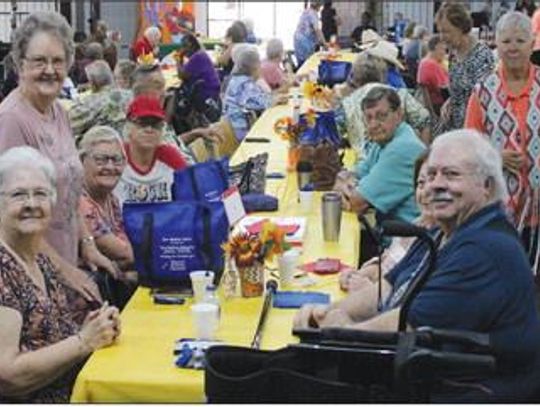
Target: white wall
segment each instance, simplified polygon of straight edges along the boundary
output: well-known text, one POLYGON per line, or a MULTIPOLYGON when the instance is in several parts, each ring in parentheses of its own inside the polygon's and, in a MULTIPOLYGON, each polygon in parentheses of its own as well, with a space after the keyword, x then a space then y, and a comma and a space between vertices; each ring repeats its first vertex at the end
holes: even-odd
MULTIPOLYGON (((104 0, 101 5, 101 18, 106 21, 110 30, 120 30, 122 38, 119 53, 119 58, 127 58, 129 55, 129 47, 133 40, 136 33, 138 18, 138 3, 135 1, 124 1, 104 0)), ((86 18, 88 18, 89 11, 87 11, 86 18)))

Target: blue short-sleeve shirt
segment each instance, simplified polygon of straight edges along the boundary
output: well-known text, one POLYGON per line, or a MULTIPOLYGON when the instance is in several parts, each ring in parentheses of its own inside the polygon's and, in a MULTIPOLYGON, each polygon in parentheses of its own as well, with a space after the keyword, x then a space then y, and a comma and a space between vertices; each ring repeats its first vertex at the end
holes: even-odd
MULTIPOLYGON (((412 327, 427 326, 450 329, 468 330, 490 334, 491 340, 497 359, 497 374, 481 381, 495 392, 491 395, 522 397, 528 381, 530 390, 539 385, 532 383, 540 379, 540 324, 535 307, 535 290, 531 268, 518 236, 508 222, 501 205, 497 203, 483 208, 457 229, 443 247, 439 249, 435 271, 412 303, 407 320, 412 327)), ((426 250, 425 244, 415 243, 405 257, 386 277, 393 286, 393 292, 414 273, 426 250)))
POLYGON ((414 163, 417 158, 426 148, 414 131, 411 126, 403 122, 396 128, 393 138, 386 144, 380 147, 374 143, 366 152, 365 162, 361 162, 357 167, 357 176, 361 179, 357 189, 361 196, 366 200, 381 214, 385 217, 389 217, 411 222, 420 215, 416 204, 414 194, 414 163))

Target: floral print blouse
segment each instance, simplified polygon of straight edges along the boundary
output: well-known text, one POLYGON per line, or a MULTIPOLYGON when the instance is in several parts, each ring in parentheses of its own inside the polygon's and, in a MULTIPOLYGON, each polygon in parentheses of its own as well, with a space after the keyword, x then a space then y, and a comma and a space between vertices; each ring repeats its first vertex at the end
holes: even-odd
MULTIPOLYGON (((13 309, 22 315, 22 324, 19 343, 20 353, 28 352, 37 350, 61 341, 79 332, 79 326, 74 320, 70 310, 70 304, 67 297, 67 288, 56 277, 58 272, 48 257, 39 254, 37 261, 38 266, 43 274, 46 286, 46 293, 33 282, 25 271, 22 264, 4 243, 0 241, 0 306, 13 309)), ((24 399, 11 400, 4 397, 0 388, 0 402, 15 402, 50 403, 69 402, 72 387, 81 364, 78 364, 57 379, 24 399)))

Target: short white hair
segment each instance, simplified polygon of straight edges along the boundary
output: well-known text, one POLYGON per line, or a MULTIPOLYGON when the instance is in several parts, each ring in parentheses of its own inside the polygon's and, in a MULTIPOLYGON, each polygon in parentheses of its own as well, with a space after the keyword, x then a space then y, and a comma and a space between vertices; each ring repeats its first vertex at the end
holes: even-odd
POLYGON ((258 52, 257 47, 251 44, 238 44, 233 47, 231 55, 234 65, 232 72, 234 74, 240 74, 251 75, 258 64, 260 64, 260 57, 258 52))
POLYGON ((50 184, 52 204, 56 203, 56 182, 57 180, 55 168, 51 160, 35 148, 27 146, 20 146, 8 149, 0 155, 0 191, 2 191, 7 178, 21 168, 30 169, 42 172, 50 184))
POLYGON ((149 39, 160 39, 161 37, 161 32, 159 28, 155 26, 151 26, 147 28, 146 28, 144 32, 144 36, 149 39))
POLYGON ((428 33, 428 29, 424 26, 422 25, 416 25, 413 30, 412 37, 416 39, 419 39, 425 35, 429 34, 428 33))
POLYGON ((507 198, 508 194, 502 168, 503 168, 501 153, 488 141, 487 136, 475 130, 469 129, 461 129, 445 133, 435 138, 431 146, 431 152, 436 148, 446 150, 451 146, 458 146, 469 159, 471 164, 476 166, 480 175, 492 179, 494 184, 493 195, 493 200, 499 200, 503 201, 507 198))
POLYGON ((79 152, 82 159, 86 154, 88 154, 92 151, 93 147, 101 143, 116 143, 119 145, 123 155, 125 156, 122 139, 119 133, 113 128, 109 126, 95 126, 85 132, 80 141, 79 146, 79 152))
POLYGON ((112 71, 110 67, 106 61, 100 59, 93 62, 86 66, 85 69, 86 74, 90 83, 99 88, 110 85, 114 84, 114 76, 112 71))
POLYGON ((273 38, 268 41, 266 49, 266 55, 268 60, 272 60, 276 58, 281 57, 284 51, 284 46, 282 41, 278 38, 273 38))
POLYGON ((527 14, 520 12, 515 11, 511 11, 504 14, 498 21, 496 25, 496 39, 500 36, 503 31, 509 30, 516 31, 518 30, 528 34, 531 40, 533 39, 532 26, 531 18, 527 14))

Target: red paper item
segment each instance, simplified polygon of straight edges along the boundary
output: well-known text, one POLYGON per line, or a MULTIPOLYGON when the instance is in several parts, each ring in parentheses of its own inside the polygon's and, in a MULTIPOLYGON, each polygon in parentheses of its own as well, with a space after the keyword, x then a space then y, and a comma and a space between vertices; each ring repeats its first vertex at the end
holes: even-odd
POLYGON ((325 275, 334 274, 341 272, 350 270, 354 270, 354 268, 341 262, 339 259, 323 258, 325 259, 319 259, 313 262, 307 263, 298 267, 299 269, 321 275, 325 275))
MULTIPOLYGON (((253 223, 248 226, 246 226, 246 230, 251 234, 256 234, 260 233, 264 224, 270 220, 268 219, 264 219, 257 222, 253 223)), ((276 226, 282 230, 288 235, 292 235, 297 232, 301 225, 295 224, 290 224, 284 225, 280 224, 276 226)))

